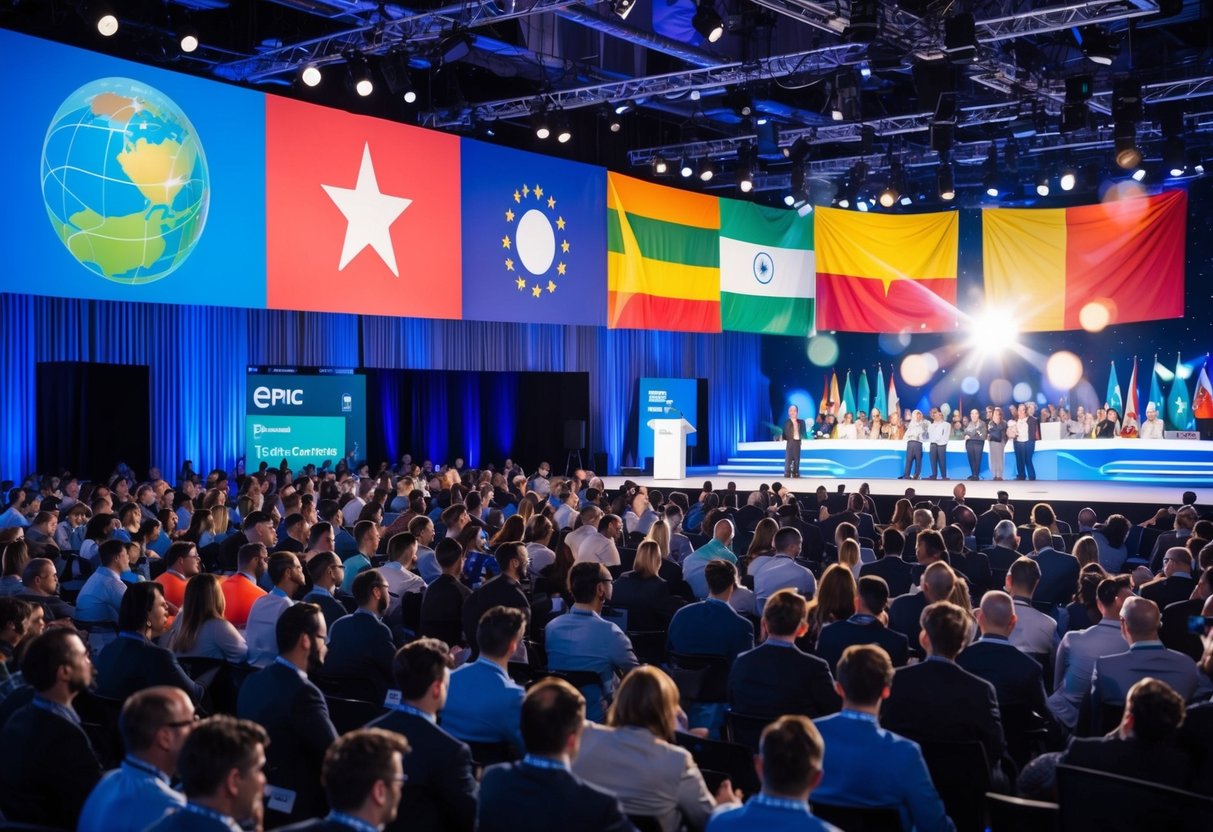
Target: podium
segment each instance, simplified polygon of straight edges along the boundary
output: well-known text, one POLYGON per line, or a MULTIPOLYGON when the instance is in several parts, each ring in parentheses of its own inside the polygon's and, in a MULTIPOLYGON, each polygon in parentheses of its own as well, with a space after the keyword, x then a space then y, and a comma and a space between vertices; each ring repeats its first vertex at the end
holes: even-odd
POLYGON ((685 418, 652 419, 646 425, 654 430, 654 479, 663 480, 680 480, 686 478, 686 436, 697 431, 685 418))

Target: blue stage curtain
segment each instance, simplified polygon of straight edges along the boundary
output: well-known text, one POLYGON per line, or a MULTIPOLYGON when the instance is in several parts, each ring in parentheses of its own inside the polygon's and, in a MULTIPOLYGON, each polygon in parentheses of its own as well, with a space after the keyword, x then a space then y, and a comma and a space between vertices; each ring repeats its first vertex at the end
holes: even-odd
MULTIPOLYGON (((642 376, 707 378, 709 394, 709 458, 714 465, 726 460, 740 442, 752 438, 768 405, 768 382, 760 368, 760 335, 730 333, 715 335, 615 330, 574 326, 403 319, 335 314, 141 304, 0 294, 0 436, 0 478, 18 479, 36 467, 35 386, 37 362, 70 361, 141 364, 149 366, 152 461, 171 479, 183 458, 193 459, 195 470, 233 466, 244 446, 245 376, 248 365, 281 365, 489 371, 587 372, 590 380, 590 449, 607 452, 607 471, 616 471, 633 452, 623 446, 636 411, 637 380, 642 376)), ((426 402, 412 402, 407 413, 395 413, 396 404, 385 404, 369 417, 368 432, 385 431, 385 448, 394 459, 406 451, 438 461, 446 454, 449 419, 467 419, 483 407, 482 388, 471 382, 459 391, 462 413, 446 413, 446 396, 426 402), (405 418, 432 426, 426 448, 400 448, 392 427, 405 418)), ((478 436, 464 452, 468 464, 483 464, 478 436)), ((522 425, 499 425, 501 440, 528 429, 522 425)))

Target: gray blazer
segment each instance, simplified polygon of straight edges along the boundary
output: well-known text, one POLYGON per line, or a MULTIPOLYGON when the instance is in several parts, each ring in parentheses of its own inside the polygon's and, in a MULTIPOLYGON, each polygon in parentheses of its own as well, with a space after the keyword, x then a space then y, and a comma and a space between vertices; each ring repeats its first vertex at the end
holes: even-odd
POLYGON ((1144 678, 1149 677, 1165 682, 1186 701, 1190 701, 1201 685, 1200 675, 1192 658, 1183 653, 1165 648, 1160 641, 1135 643, 1125 652, 1097 658, 1092 676, 1092 710, 1096 711, 1103 704, 1123 704, 1132 685, 1144 678))

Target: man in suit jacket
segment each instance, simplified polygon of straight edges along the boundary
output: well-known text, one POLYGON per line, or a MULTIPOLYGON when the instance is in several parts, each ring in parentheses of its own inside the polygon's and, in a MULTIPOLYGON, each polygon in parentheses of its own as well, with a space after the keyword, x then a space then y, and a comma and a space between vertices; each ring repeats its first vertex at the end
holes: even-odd
POLYGON ((1091 677, 1097 660, 1102 656, 1123 652, 1128 646, 1120 624, 1121 607, 1133 595, 1128 575, 1102 580, 1097 588, 1097 604, 1102 616, 1097 624, 1084 630, 1067 632, 1063 637, 1058 648, 1054 674, 1055 689, 1048 699, 1049 706, 1056 720, 1073 731, 1078 722, 1080 708, 1091 689, 1091 677))
POLYGON ((916 740, 963 741, 980 741, 985 749, 987 762, 994 769, 1005 752, 1005 742, 994 685, 962 669, 955 661, 968 638, 969 618, 963 609, 947 601, 937 601, 923 611, 920 644, 929 656, 924 662, 896 670, 881 721, 885 728, 916 740))
POLYGON ((71 703, 93 680, 93 668, 82 640, 73 630, 50 629, 30 643, 22 665, 25 681, 34 688, 33 700, 12 714, 0 732, 0 810, 9 821, 73 829, 87 796, 103 774, 101 765, 71 703))
POLYGON ((420 636, 436 638, 452 646, 464 644, 462 608, 472 591, 459 580, 464 564, 463 549, 457 541, 451 538, 442 538, 435 547, 435 558, 442 572, 428 587, 423 597, 420 614, 420 636))
POLYGON ((475 823, 478 786, 473 775, 471 753, 467 745, 451 736, 436 723, 447 699, 452 658, 446 645, 434 639, 421 638, 400 649, 394 659, 395 682, 401 693, 401 703, 367 726, 398 732, 407 738, 410 748, 403 761, 408 780, 403 792, 399 817, 390 829, 429 832, 471 832, 475 823))
POLYGON ((819 524, 823 537, 828 541, 835 541, 838 526, 843 523, 851 523, 855 528, 857 537, 861 537, 873 540, 876 534, 873 520, 871 516, 863 511, 864 505, 864 499, 862 494, 855 492, 847 496, 846 511, 833 514, 819 524))
MULTIPOLYGON (((1000 573, 1005 574, 1020 555, 1018 551, 1019 539, 1014 521, 1007 519, 997 521, 992 530, 993 545, 982 550, 988 560, 992 573, 1000 573)), ((979 526, 978 537, 980 543, 981 535, 979 526)))
POLYGON ((478 832, 513 832, 523 829, 533 832, 567 832, 571 829, 595 830, 599 832, 629 832, 633 829, 616 797, 576 777, 570 770, 571 760, 577 756, 585 720, 585 699, 574 687, 559 679, 546 679, 531 687, 524 699, 521 712, 521 731, 528 753, 520 762, 495 765, 484 772, 477 810, 478 832))
POLYGON ((1016 624, 1015 606, 1007 592, 992 591, 985 594, 975 615, 982 637, 965 648, 956 659, 956 663, 965 670, 993 684, 1000 709, 1008 705, 1027 705, 1041 717, 1049 717, 1041 665, 1011 644, 1009 637, 1016 624))
POLYGON ((527 573, 529 561, 526 547, 520 543, 504 543, 498 547, 495 555, 502 572, 476 589, 465 601, 462 612, 464 635, 473 651, 473 659, 480 654, 476 637, 480 619, 487 610, 497 606, 505 606, 520 610, 529 621, 530 615, 530 603, 520 583, 527 573))
POLYGON ((1047 656, 1051 661, 1055 656, 1059 641, 1057 622, 1055 618, 1035 608, 1032 604, 1040 582, 1040 567, 1036 560, 1028 557, 1020 557, 1013 563, 1004 580, 1005 591, 1013 598, 1017 621, 1009 637, 1011 645, 1026 653, 1038 656, 1047 656))
POLYGON ((842 713, 814 720, 829 752, 829 763, 814 797, 815 802, 831 806, 858 807, 898 807, 902 817, 902 828, 929 832, 951 832, 954 828, 932 781, 920 749, 916 743, 881 727, 878 722, 882 702, 889 697, 894 671, 887 655, 874 645, 849 646, 839 660, 837 688, 843 699, 842 713), (898 773, 892 777, 873 777, 873 760, 880 760, 882 769, 898 773))
POLYGON ((323 670, 324 677, 337 681, 367 681, 375 686, 375 703, 382 703, 393 681, 393 658, 396 652, 390 629, 381 620, 389 605, 389 588, 379 569, 368 569, 358 575, 354 582, 354 597, 359 606, 356 611, 337 620, 330 631, 328 648, 323 670))
POLYGON ((240 688, 237 704, 237 716, 257 723, 267 730, 271 742, 267 750, 266 778, 273 788, 266 812, 267 825, 312 817, 324 811, 319 775, 324 754, 337 735, 322 693, 307 677, 322 666, 327 650, 327 630, 321 610, 315 605, 301 602, 286 609, 278 619, 275 630, 279 655, 269 666, 249 677, 240 688))
POLYGON ((823 558, 824 550, 824 541, 821 531, 814 523, 808 522, 802 518, 800 502, 794 499, 777 509, 776 518, 781 526, 788 526, 796 528, 801 534, 802 541, 800 558, 820 564, 823 558))
POLYGON ((799 478, 799 468, 801 449, 801 441, 806 435, 805 421, 798 417, 798 409, 796 405, 791 405, 788 409, 788 419, 784 421, 782 437, 785 441, 785 455, 784 476, 799 478))
POLYGON ((910 576, 912 567, 900 556, 904 545, 904 536, 896 528, 888 527, 882 534, 882 549, 875 562, 861 565, 860 577, 873 576, 883 579, 887 585, 890 597, 896 597, 908 593, 912 584, 910 576))
POLYGON ((960 526, 952 524, 945 527, 941 532, 948 555, 948 559, 955 572, 964 576, 968 585, 971 600, 976 603, 987 590, 994 588, 990 564, 988 558, 982 553, 966 550, 964 544, 964 533, 960 526))
POLYGON ((326 626, 330 628, 339 619, 353 611, 346 606, 357 608, 353 596, 348 596, 339 589, 344 570, 344 566, 337 555, 331 551, 317 552, 308 562, 307 568, 312 581, 312 589, 302 598, 304 602, 315 604, 320 607, 325 618, 326 626))
POLYGON ((1162 562, 1163 577, 1150 581, 1139 588, 1140 596, 1155 602, 1161 610, 1173 603, 1190 599, 1196 584, 1192 576, 1193 559, 1191 554, 1184 546, 1174 546, 1166 550, 1162 562))
POLYGON ((910 650, 917 655, 921 650, 919 645, 921 630, 921 614, 930 603, 948 599, 955 585, 955 574, 947 563, 937 562, 927 566, 920 581, 921 592, 903 595, 893 600, 889 610, 889 628, 905 636, 910 650))
POLYGON ((1052 545, 1052 532, 1047 528, 1038 526, 1032 534, 1034 552, 1032 556, 1041 569, 1041 579, 1033 597, 1036 601, 1063 606, 1071 601, 1076 591, 1079 571, 1079 565, 1075 556, 1055 550, 1052 545))
POLYGON ((744 714, 772 718, 785 714, 820 716, 838 711, 840 704, 829 668, 823 659, 802 652, 794 642, 808 630, 806 619, 807 603, 799 593, 791 589, 783 589, 772 595, 764 609, 762 625, 766 638, 762 644, 738 656, 732 666, 728 680, 728 698, 733 709, 744 714))
POLYGON ((346 733, 335 741, 325 757, 322 773, 326 797, 332 809, 331 815, 282 828, 281 832, 362 832, 367 829, 383 829, 396 819, 402 791, 407 780, 404 771, 403 758, 410 748, 406 738, 393 732, 374 728, 363 728, 346 733))
POLYGON ((1163 533, 1158 536, 1152 549, 1150 567, 1152 572, 1164 571, 1163 558, 1171 547, 1183 547, 1187 540, 1193 533, 1194 527, 1198 518, 1196 509, 1190 505, 1184 505, 1174 514, 1174 529, 1163 533))
POLYGON ((261 726, 253 722, 224 715, 216 715, 200 722, 192 729, 179 754, 177 767, 188 803, 179 810, 167 815, 148 828, 149 832, 230 832, 261 817, 259 811, 267 783, 266 768, 268 735, 261 726))
POLYGON ((711 560, 706 565, 704 571, 709 597, 705 600, 685 606, 677 611, 671 621, 668 632, 668 649, 680 653, 704 655, 722 655, 734 660, 741 652, 752 649, 754 642, 753 625, 729 605, 737 579, 736 567, 726 560, 711 560))
POLYGON ((1137 682, 1148 677, 1165 682, 1186 702, 1199 690, 1209 691, 1209 679, 1199 672, 1194 661, 1186 655, 1164 647, 1158 636, 1160 625, 1160 611, 1155 603, 1142 597, 1131 597, 1125 601, 1121 613, 1121 628, 1129 647, 1128 652, 1102 656, 1096 660, 1091 682, 1092 714, 1097 715, 1102 704, 1119 704, 1126 701, 1129 689, 1137 682))
POLYGON ((989 509, 978 516, 975 534, 979 547, 987 547, 996 543, 994 532, 997 524, 1004 520, 1010 520, 1014 529, 1013 517, 1008 505, 1000 503, 994 503, 989 509))
POLYGON ((908 660, 908 644, 905 636, 886 627, 882 620, 889 598, 888 586, 883 579, 873 575, 860 576, 856 601, 856 613, 847 620, 830 623, 823 628, 818 639, 816 654, 826 661, 833 672, 847 647, 858 644, 874 644, 884 649, 895 667, 904 666, 908 660))
POLYGON ((1213 596, 1213 569, 1205 569, 1198 581, 1190 599, 1172 603, 1163 608, 1160 638, 1168 648, 1182 652, 1199 661, 1203 655, 1204 645, 1200 635, 1189 630, 1188 624, 1190 616, 1201 616, 1208 597, 1213 596))

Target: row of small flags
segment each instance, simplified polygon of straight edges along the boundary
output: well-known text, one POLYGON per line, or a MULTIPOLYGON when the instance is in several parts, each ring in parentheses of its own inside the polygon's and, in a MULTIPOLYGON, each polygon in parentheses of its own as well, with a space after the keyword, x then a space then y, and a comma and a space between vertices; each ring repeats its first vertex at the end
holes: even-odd
POLYGON ((873 394, 865 369, 861 371, 856 393, 852 386, 851 371, 847 371, 844 384, 840 392, 837 371, 833 372, 830 378, 826 380, 818 410, 819 415, 833 414, 839 421, 847 413, 855 414, 862 413, 866 414, 873 409, 878 410, 883 418, 887 420, 891 412, 898 411, 900 404, 892 373, 890 376, 886 392, 882 366, 878 371, 873 394))
POLYGON ((1160 373, 1166 372, 1155 357, 1151 372, 1150 391, 1145 408, 1139 407, 1138 390, 1138 360, 1134 358, 1126 399, 1122 392, 1118 379, 1115 361, 1111 362, 1111 367, 1105 401, 1106 406, 1114 408, 1122 418, 1132 412, 1140 423, 1149 409, 1156 409, 1159 419, 1164 421, 1168 427, 1178 430, 1195 430, 1196 419, 1213 419, 1213 391, 1207 371, 1207 363, 1200 369, 1194 394, 1191 398, 1184 376, 1185 369, 1182 361, 1178 356, 1169 391, 1164 400, 1159 379, 1160 373))

